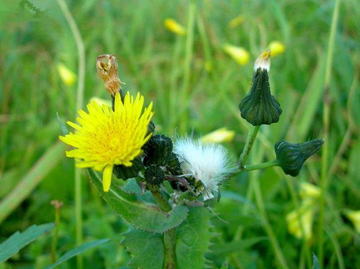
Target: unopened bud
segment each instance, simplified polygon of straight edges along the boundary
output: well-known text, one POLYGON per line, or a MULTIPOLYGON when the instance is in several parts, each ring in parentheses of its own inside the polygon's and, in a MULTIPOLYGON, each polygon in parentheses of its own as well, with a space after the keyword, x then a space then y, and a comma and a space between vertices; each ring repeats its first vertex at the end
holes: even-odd
POLYGON ((319 151, 323 143, 323 139, 315 139, 310 141, 302 143, 297 144, 289 143, 285 141, 281 141, 276 143, 275 147, 276 157, 280 167, 282 168, 285 174, 290 175, 294 177, 298 175, 304 163, 309 157, 313 155, 319 151))

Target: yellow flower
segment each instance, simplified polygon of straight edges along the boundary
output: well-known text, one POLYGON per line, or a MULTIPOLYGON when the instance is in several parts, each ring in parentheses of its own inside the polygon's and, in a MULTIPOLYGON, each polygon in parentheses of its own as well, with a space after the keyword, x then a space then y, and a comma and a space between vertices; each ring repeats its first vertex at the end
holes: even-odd
POLYGON ((321 192, 320 188, 312 184, 304 182, 303 181, 300 185, 300 196, 303 200, 312 199, 316 199, 320 197, 321 193, 321 192))
POLYGON ((220 128, 202 137, 201 136, 201 141, 205 143, 219 143, 232 141, 235 135, 235 132, 226 128, 220 128))
POLYGON ((61 63, 57 65, 57 69, 61 79, 64 83, 64 84, 68 86, 71 86, 75 83, 76 79, 76 75, 63 64, 61 64, 61 63))
POLYGON ((140 154, 142 146, 147 142, 151 135, 148 131, 147 127, 153 115, 152 108, 152 103, 143 110, 144 98, 138 93, 135 99, 128 92, 122 102, 119 92, 115 96, 114 112, 108 105, 101 105, 93 101, 87 105, 88 113, 80 109, 78 113, 77 123, 67 122, 70 126, 74 128, 76 132, 59 137, 61 141, 76 148, 66 152, 66 156, 77 160, 77 167, 84 168, 92 168, 103 173, 103 189, 106 193, 110 189, 113 166, 117 165, 132 166, 132 160, 140 154))
POLYGON ((228 26, 230 28, 235 28, 243 23, 245 19, 244 20, 244 16, 240 15, 238 15, 238 16, 229 21, 228 26))
POLYGON ((223 46, 224 51, 231 57, 239 64, 241 65, 245 65, 249 62, 250 56, 249 54, 244 48, 226 44, 226 45, 223 46))
POLYGON ((271 52, 271 56, 276 56, 285 52, 285 45, 282 43, 278 41, 272 41, 269 45, 269 49, 271 52))
POLYGON ((313 220, 315 209, 312 203, 307 202, 303 202, 301 206, 297 209, 287 214, 286 218, 288 229, 289 232, 296 237, 300 239, 304 239, 307 240, 311 239, 312 235, 312 228, 313 220))
POLYGON ((353 224, 355 228, 355 229, 359 234, 360 232, 360 210, 356 211, 352 210, 347 210, 345 213, 346 215, 353 224))
POLYGON ((178 35, 185 35, 186 33, 186 31, 184 27, 173 19, 169 18, 167 18, 166 20, 165 18, 164 24, 165 28, 166 28, 170 31, 178 35))

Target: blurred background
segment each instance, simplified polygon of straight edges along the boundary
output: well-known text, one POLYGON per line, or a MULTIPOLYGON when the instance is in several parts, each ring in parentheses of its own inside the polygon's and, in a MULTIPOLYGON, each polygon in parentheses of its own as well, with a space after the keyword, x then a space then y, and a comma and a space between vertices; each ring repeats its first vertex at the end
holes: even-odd
MULTIPOLYGON (((273 145, 282 138, 290 142, 302 142, 315 138, 326 138, 325 149, 309 160, 297 178, 288 177, 278 168, 242 174, 228 180, 222 189, 221 200, 214 207, 213 228, 213 244, 208 254, 209 268, 313 268, 313 253, 326 268, 360 268, 360 143, 359 139, 360 99, 359 93, 360 27, 360 3, 356 0, 341 1, 337 7, 335 1, 303 0, 231 0, 207 0, 187 1, 145 0, 123 1, 108 0, 66 1, 75 23, 65 17, 57 1, 35 0, 1 0, 0 8, 0 243, 17 230, 23 230, 33 224, 54 222, 55 210, 52 200, 61 201, 57 255, 62 254, 76 245, 75 226, 74 161, 64 158, 64 147, 57 140, 63 131, 60 123, 64 120, 74 120, 77 105, 85 104, 93 97, 110 100, 102 82, 96 75, 95 62, 98 55, 107 53, 116 55, 119 63, 119 75, 124 84, 123 89, 144 94, 147 102, 154 101, 156 131, 174 137, 187 134, 198 138, 220 128, 226 128, 225 139, 219 139, 235 158, 241 153, 250 125, 239 116, 238 105, 251 85, 254 60, 261 52, 270 48, 274 50, 270 74, 271 88, 284 109, 279 123, 262 127, 249 161, 255 163, 274 159, 273 145), (80 92, 82 80, 78 65, 84 60, 84 93, 80 92), (78 59, 83 45, 86 57, 78 59), (77 27, 81 35, 74 38, 73 31, 77 27), (334 10, 338 12, 338 21, 333 18, 334 10)), ((89 183, 87 173, 82 173, 82 221, 83 241, 112 237, 112 242, 83 254, 84 268, 125 268, 129 257, 120 243, 120 234, 129 228, 102 200, 89 183)), ((50 247, 53 234, 47 234, 27 247, 0 268, 43 268, 52 261, 50 247)), ((59 268, 77 268, 74 259, 59 268)))

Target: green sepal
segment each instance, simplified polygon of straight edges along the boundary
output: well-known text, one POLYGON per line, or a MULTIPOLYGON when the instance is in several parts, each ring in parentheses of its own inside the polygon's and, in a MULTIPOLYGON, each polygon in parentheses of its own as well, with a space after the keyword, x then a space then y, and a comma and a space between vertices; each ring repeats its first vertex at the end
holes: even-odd
POLYGON ((91 181, 102 197, 123 219, 125 221, 137 229, 150 232, 162 233, 181 224, 187 217, 188 213, 188 208, 185 206, 176 206, 169 212, 164 212, 154 205, 147 203, 136 201, 136 196, 131 194, 126 193, 119 188, 116 188, 115 184, 111 185, 109 192, 103 192, 101 178, 92 169, 88 169, 91 181))
POLYGON ((158 186, 163 182, 165 175, 163 171, 160 167, 152 165, 150 166, 148 166, 145 170, 144 176, 145 180, 148 184, 158 186))
POLYGON ((206 208, 202 207, 190 208, 189 216, 183 224, 177 228, 177 242, 176 247, 177 269, 186 269, 190 268, 195 269, 201 269, 205 268, 206 258, 205 260, 205 255, 208 251, 210 246, 211 233, 209 228, 210 226, 210 213, 206 208))
POLYGON ((151 165, 165 165, 168 161, 173 149, 173 144, 170 138, 164 135, 155 135, 150 138, 150 139, 145 145, 143 148, 145 155, 144 161, 144 165, 148 166, 151 165))
POLYGON ((254 126, 258 126, 262 124, 270 124, 278 122, 282 110, 278 101, 271 95, 269 82, 268 73, 265 69, 258 68, 255 73, 253 79, 253 83, 251 89, 249 93, 241 102, 239 106, 240 111, 242 117, 254 126))
POLYGON ((133 166, 127 167, 123 165, 115 165, 113 170, 113 174, 118 178, 125 180, 131 178, 137 177, 139 174, 139 172, 144 170, 144 167, 140 158, 138 157, 132 161, 132 165, 133 166))
POLYGON ((275 149, 277 161, 279 162, 279 166, 283 169, 284 173, 288 175, 294 176, 294 177, 298 175, 305 161, 311 156, 319 151, 323 143, 323 139, 316 139, 303 143, 295 144, 284 141, 281 141, 275 144, 275 149))
POLYGON ((123 234, 123 236, 126 238, 121 242, 130 253, 132 257, 128 265, 130 268, 139 269, 159 269, 163 268, 164 254, 164 246, 161 235, 137 230, 132 230, 123 234))

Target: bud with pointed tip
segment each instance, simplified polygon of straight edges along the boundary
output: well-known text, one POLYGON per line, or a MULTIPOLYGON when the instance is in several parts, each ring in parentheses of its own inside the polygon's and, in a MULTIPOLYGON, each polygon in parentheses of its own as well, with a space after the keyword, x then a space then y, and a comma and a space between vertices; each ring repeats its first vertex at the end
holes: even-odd
POLYGON ((258 126, 262 124, 270 124, 278 122, 280 115, 282 112, 279 102, 271 95, 269 81, 268 73, 270 69, 270 50, 261 54, 256 61, 254 66, 255 72, 253 79, 253 83, 251 89, 249 93, 241 102, 239 106, 241 116, 254 126, 258 126))
POLYGON ((281 141, 276 143, 275 147, 276 157, 280 167, 282 168, 285 174, 290 175, 294 177, 298 175, 304 163, 309 157, 313 155, 319 151, 323 143, 323 139, 315 139, 310 141, 302 143, 297 144, 289 143, 285 141, 281 141))

